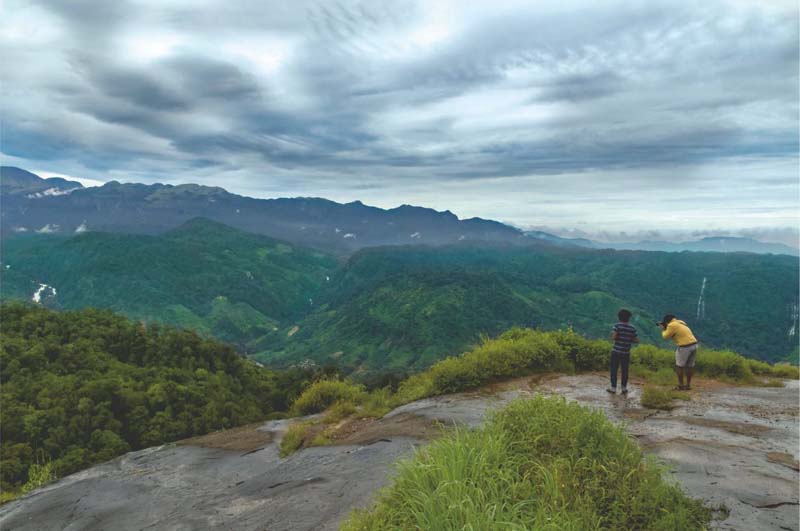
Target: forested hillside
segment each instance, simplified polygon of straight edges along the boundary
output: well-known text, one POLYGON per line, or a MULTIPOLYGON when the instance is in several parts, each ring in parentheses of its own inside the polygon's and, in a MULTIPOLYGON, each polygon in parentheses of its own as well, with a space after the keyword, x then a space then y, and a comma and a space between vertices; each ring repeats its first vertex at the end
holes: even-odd
POLYGON ((2 297, 30 300, 35 297, 50 307, 72 309, 87 307, 109 308, 148 322, 160 322, 210 333, 222 340, 234 343, 244 352, 248 341, 264 336, 283 324, 300 318, 310 311, 337 264, 334 258, 319 252, 296 247, 264 236, 246 233, 199 217, 161 236, 133 235, 88 232, 71 238, 37 234, 5 240, 3 244, 2 297))
POLYGON ((537 243, 527 246, 463 244, 443 247, 403 246, 364 249, 342 263, 332 256, 251 234, 200 218, 161 236, 88 233, 69 238, 40 234, 4 240, 1 274, 3 298, 35 299, 53 308, 74 309, 90 306, 114 309, 138 320, 179 325, 226 340, 263 363, 284 367, 308 360, 368 373, 414 371, 467 348, 483 334, 493 335, 516 325, 553 329, 569 327, 592 337, 607 337, 620 306, 632 309, 642 340, 661 345, 660 330, 654 323, 666 313, 675 313, 689 322, 704 346, 732 349, 768 361, 797 358, 798 263, 795 257, 735 253, 678 253, 572 249, 537 243))
POLYGON ((260 360, 291 360, 307 357, 321 361, 333 359, 345 365, 368 370, 378 368, 398 370, 425 367, 437 359, 460 350, 475 342, 481 333, 492 335, 515 325, 553 329, 569 327, 593 337, 607 337, 620 306, 631 308, 642 340, 661 345, 660 328, 654 325, 665 313, 675 313, 688 321, 704 345, 732 349, 760 359, 775 361, 797 353, 797 260, 791 257, 742 254, 639 252, 569 250, 549 247, 495 247, 453 246, 437 248, 381 248, 361 251, 339 272, 327 305, 305 319, 294 336, 283 338, 283 346, 262 352, 260 360))
POLYGON ((264 419, 271 413, 285 411, 309 380, 309 374, 302 371, 276 372, 261 367, 237 354, 233 348, 189 331, 137 323, 107 311, 92 310, 57 312, 31 305, 7 304, 0 306, 1 337, 0 356, 2 455, 0 470, 3 491, 15 489, 27 481, 31 465, 49 465, 58 477, 131 450, 264 419))

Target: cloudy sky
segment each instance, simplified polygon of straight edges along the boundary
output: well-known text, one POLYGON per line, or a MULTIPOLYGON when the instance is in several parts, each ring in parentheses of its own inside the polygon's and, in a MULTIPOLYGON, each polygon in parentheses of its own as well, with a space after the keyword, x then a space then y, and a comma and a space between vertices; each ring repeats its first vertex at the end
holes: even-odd
POLYGON ((782 241, 796 239, 800 198, 798 167, 798 15, 796 1, 537 1, 277 0, 272 2, 169 0, 145 1, 3 0, 0 16, 0 127, 1 161, 46 174, 60 174, 92 180, 215 184, 251 197, 317 196, 387 207, 410 203, 529 226, 613 236, 654 230, 687 234, 721 232, 749 234, 782 241))

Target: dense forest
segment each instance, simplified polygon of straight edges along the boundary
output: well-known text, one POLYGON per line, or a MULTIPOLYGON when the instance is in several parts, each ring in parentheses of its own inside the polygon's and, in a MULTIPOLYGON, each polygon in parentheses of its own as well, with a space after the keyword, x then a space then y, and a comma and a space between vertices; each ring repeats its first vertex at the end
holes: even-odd
POLYGON ((324 362, 331 359, 360 371, 421 369, 446 356, 462 351, 479 340, 481 334, 493 336, 515 325, 551 330, 568 327, 590 337, 607 338, 619 308, 626 307, 634 312, 633 322, 644 342, 667 347, 655 322, 668 312, 686 319, 704 346, 726 348, 767 361, 797 360, 797 293, 798 263, 795 257, 731 253, 684 253, 573 250, 539 246, 524 247, 463 245, 444 247, 386 247, 360 251, 337 273, 325 304, 299 323, 295 335, 274 337, 255 358, 276 363, 308 358, 324 362))
POLYGON ((163 323, 209 333, 246 351, 248 341, 272 333, 281 323, 292 322, 308 313, 337 265, 334 257, 259 235, 246 233, 200 217, 160 236, 87 233, 68 238, 44 234, 27 235, 3 240, 2 298, 30 300, 43 283, 55 289, 43 288, 39 295, 40 301, 50 307, 68 309, 92 307, 113 309, 135 319, 163 323))
POLYGON ((92 310, 57 312, 33 305, 7 304, 0 306, 2 329, 0 348, 2 451, 0 470, 3 490, 14 490, 27 481, 31 465, 50 464, 56 475, 61 476, 128 451, 264 419, 275 412, 283 412, 314 376, 304 371, 275 372, 261 367, 236 353, 232 347, 189 331, 131 321, 110 311, 92 310))
POLYGON ((484 334, 491 336, 516 325, 552 330, 569 327, 591 337, 606 338, 621 306, 634 311, 634 322, 646 342, 665 346, 654 322, 669 312, 685 318, 705 346, 731 349, 766 361, 797 360, 798 263, 795 257, 731 253, 621 251, 559 248, 542 242, 521 246, 466 243, 442 247, 404 246, 369 248, 356 253, 343 263, 338 258, 259 235, 249 234, 208 220, 197 219, 160 236, 90 233, 67 237, 39 234, 4 239, 0 277, 3 299, 38 299, 43 305, 58 309, 109 308, 135 319, 189 328, 233 344, 239 351, 275 367, 288 367, 310 359, 320 365, 333 363, 366 377, 423 369, 442 357, 464 351, 484 334))

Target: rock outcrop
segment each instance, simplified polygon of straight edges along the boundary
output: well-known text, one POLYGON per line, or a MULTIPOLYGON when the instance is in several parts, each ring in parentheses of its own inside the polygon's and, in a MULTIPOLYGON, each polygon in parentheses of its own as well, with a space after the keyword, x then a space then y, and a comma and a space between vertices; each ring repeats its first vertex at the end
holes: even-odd
POLYGON ((731 387, 701 380, 690 401, 682 402, 670 413, 643 409, 637 399, 640 389, 635 385, 628 399, 604 393, 605 379, 600 375, 558 376, 538 381, 526 377, 476 391, 426 399, 397 408, 380 420, 361 423, 331 446, 306 448, 282 460, 277 448, 288 421, 273 421, 132 453, 65 478, 0 508, 0 526, 5 530, 132 530, 155 529, 318 530, 335 529, 353 508, 368 505, 378 488, 389 483, 393 463, 439 432, 432 424, 478 426, 488 411, 516 397, 536 392, 555 393, 605 411, 611 419, 623 422, 644 448, 670 465, 672 475, 690 495, 706 500, 712 506, 725 506, 714 526, 723 529, 798 530, 798 381, 787 382, 784 388, 731 387))

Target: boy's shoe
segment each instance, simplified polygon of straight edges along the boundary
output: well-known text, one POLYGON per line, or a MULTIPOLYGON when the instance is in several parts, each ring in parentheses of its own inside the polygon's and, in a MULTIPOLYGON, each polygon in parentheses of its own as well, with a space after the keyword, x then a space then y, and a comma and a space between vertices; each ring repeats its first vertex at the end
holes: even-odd
POLYGON ((622 388, 621 390, 621 394, 623 395, 627 395, 628 393, 628 389, 626 388, 622 388))
POLYGON ((616 388, 612 387, 610 387, 606 389, 607 392, 612 394, 616 394, 616 388))

